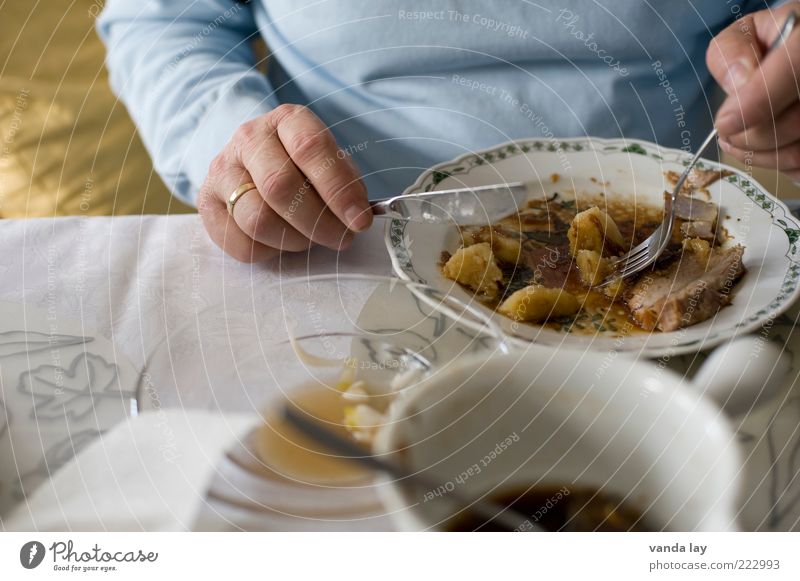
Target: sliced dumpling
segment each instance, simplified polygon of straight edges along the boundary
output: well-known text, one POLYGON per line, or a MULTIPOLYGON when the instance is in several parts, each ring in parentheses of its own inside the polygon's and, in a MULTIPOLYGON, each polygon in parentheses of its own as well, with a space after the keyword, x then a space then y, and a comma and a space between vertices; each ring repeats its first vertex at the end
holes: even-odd
POLYGON ((622 252, 624 245, 624 240, 617 226, 611 217, 595 206, 576 215, 569 228, 568 233, 571 255, 576 256, 579 250, 591 250, 601 255, 616 255, 622 252))
POLYGON ((498 311, 512 319, 519 321, 532 322, 541 322, 551 317, 567 316, 575 314, 581 306, 575 296, 561 289, 550 288, 539 285, 530 285, 515 292, 498 306, 498 311))
POLYGON ((445 277, 458 282, 489 299, 497 298, 502 280, 502 272, 498 266, 489 243, 479 243, 459 249, 443 266, 443 273, 445 277))
POLYGON ((577 251, 576 262, 581 280, 586 286, 595 286, 602 283, 611 271, 609 260, 601 256, 597 251, 582 249, 577 251))
POLYGON ((504 230, 498 228, 487 226, 480 227, 466 227, 461 230, 461 234, 463 246, 467 247, 479 243, 489 243, 497 260, 511 264, 516 264, 520 258, 521 250, 521 244, 519 238, 511 235, 504 230))
POLYGON ((492 249, 495 255, 500 261, 511 264, 515 264, 519 261, 521 253, 521 245, 519 240, 495 231, 494 237, 491 242, 492 249))

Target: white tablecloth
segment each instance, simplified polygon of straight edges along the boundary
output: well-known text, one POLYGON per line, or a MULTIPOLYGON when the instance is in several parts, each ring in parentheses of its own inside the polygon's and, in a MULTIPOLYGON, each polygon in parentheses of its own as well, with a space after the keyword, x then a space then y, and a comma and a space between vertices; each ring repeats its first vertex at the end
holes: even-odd
MULTIPOLYGON (((256 413, 276 392, 252 362, 259 345, 250 345, 260 312, 281 307, 266 288, 281 277, 338 272, 390 274, 391 266, 384 246, 381 222, 359 237, 349 251, 339 254, 323 249, 283 257, 268 265, 245 265, 228 258, 210 242, 197 216, 114 218, 67 218, 1 222, 0 234, 0 322, 0 366, 0 483, 20 480, 0 504, 0 518, 12 501, 20 501, 81 449, 125 417, 121 410, 137 391, 147 408, 182 408, 217 412, 256 413), (83 373, 110 375, 101 397, 81 392, 79 384, 83 373), (37 327, 41 334, 41 348, 20 350, 17 331, 37 327), (203 339, 217 332, 222 338, 238 337, 236 349, 203 350, 203 339), (59 380, 48 380, 56 365, 68 369, 66 395, 47 392, 59 380), (19 447, 11 451, 14 434, 30 448, 21 468, 19 447), (59 336, 59 352, 47 343, 59 336)), ((737 423, 747 460, 744 520, 750 529, 799 529, 800 525, 800 398, 789 386, 785 394, 737 423)), ((773 334, 779 341, 792 342, 797 308, 774 325, 773 334)))
POLYGON ((248 384, 238 376, 230 353, 208 353, 203 357, 204 381, 191 383, 173 373, 169 366, 180 364, 183 337, 190 343, 184 347, 193 351, 198 331, 192 326, 200 315, 214 316, 224 333, 236 333, 235 324, 251 324, 254 312, 277 307, 274 298, 258 293, 280 277, 339 272, 391 273, 380 224, 358 238, 348 252, 339 254, 320 248, 308 253, 286 255, 269 265, 241 264, 223 254, 209 239, 197 216, 39 219, 26 221, 3 221, 0 230, 0 301, 25 304, 25 308, 57 313, 57 320, 74 321, 112 341, 118 356, 130 361, 133 367, 148 374, 146 380, 156 382, 162 406, 180 405, 208 409, 253 411, 253 403, 263 402, 259 384, 248 384), (168 338, 173 354, 158 353, 168 338), (211 393, 225 385, 225 393, 211 393))

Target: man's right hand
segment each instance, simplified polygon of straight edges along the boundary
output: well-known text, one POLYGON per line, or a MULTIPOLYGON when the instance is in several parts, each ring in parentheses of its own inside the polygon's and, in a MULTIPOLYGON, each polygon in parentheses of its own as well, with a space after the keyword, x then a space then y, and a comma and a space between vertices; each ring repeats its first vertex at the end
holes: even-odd
POLYGON ((372 218, 365 189, 354 163, 338 147, 332 134, 319 118, 307 108, 299 105, 281 105, 269 113, 240 126, 224 149, 212 162, 198 198, 198 211, 212 240, 237 260, 251 262, 268 260, 282 251, 305 251, 314 243, 338 250, 344 249, 352 242, 353 233, 369 228, 372 218), (246 193, 235 203, 232 217, 228 213, 226 204, 230 196, 239 186, 249 182, 256 184, 257 190, 246 193))

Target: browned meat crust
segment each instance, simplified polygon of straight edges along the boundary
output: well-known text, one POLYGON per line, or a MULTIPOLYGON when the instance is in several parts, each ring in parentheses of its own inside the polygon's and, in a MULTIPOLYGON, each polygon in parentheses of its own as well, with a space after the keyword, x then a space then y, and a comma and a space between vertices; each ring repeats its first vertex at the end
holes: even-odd
POLYGON ((680 232, 683 238, 699 238, 711 242, 715 241, 716 235, 713 222, 707 221, 693 221, 691 222, 683 222, 680 226, 680 232))
POLYGON ((698 198, 680 194, 676 197, 674 205, 675 215, 678 218, 689 221, 697 221, 716 222, 718 211, 717 205, 711 202, 707 202, 698 198))
MULTIPOLYGON (((718 180, 728 176, 733 173, 727 170, 702 170, 695 167, 690 173, 681 190, 688 193, 693 191, 705 189, 705 188, 718 180)), ((668 181, 674 186, 677 182, 680 176, 679 172, 667 171, 665 174, 668 181)))
POLYGON ((690 173, 687 179, 688 188, 692 190, 697 190, 705 188, 718 180, 731 174, 731 172, 726 170, 702 170, 695 167, 690 173))
POLYGON ((744 247, 738 246, 726 249, 710 249, 707 243, 694 239, 687 244, 681 258, 663 270, 642 276, 627 295, 627 305, 638 324, 648 330, 658 329, 665 332, 672 331, 701 322, 714 316, 720 308, 731 302, 731 289, 741 277, 745 270, 742 261, 744 247))

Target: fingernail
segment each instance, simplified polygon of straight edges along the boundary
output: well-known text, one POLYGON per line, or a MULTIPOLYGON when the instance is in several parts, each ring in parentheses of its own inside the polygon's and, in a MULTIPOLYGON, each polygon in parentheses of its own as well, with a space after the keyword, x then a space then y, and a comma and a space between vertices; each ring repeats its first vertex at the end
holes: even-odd
POLYGON ((348 228, 354 231, 359 231, 365 227, 365 214, 366 210, 355 204, 352 204, 345 209, 344 215, 348 228))
POLYGON ((747 65, 743 62, 736 62, 728 70, 725 80, 725 89, 729 91, 741 87, 746 84, 750 76, 750 71, 749 62, 747 65))
POLYGON ((729 153, 732 148, 731 144, 723 139, 719 139, 719 144, 722 150, 729 153))

